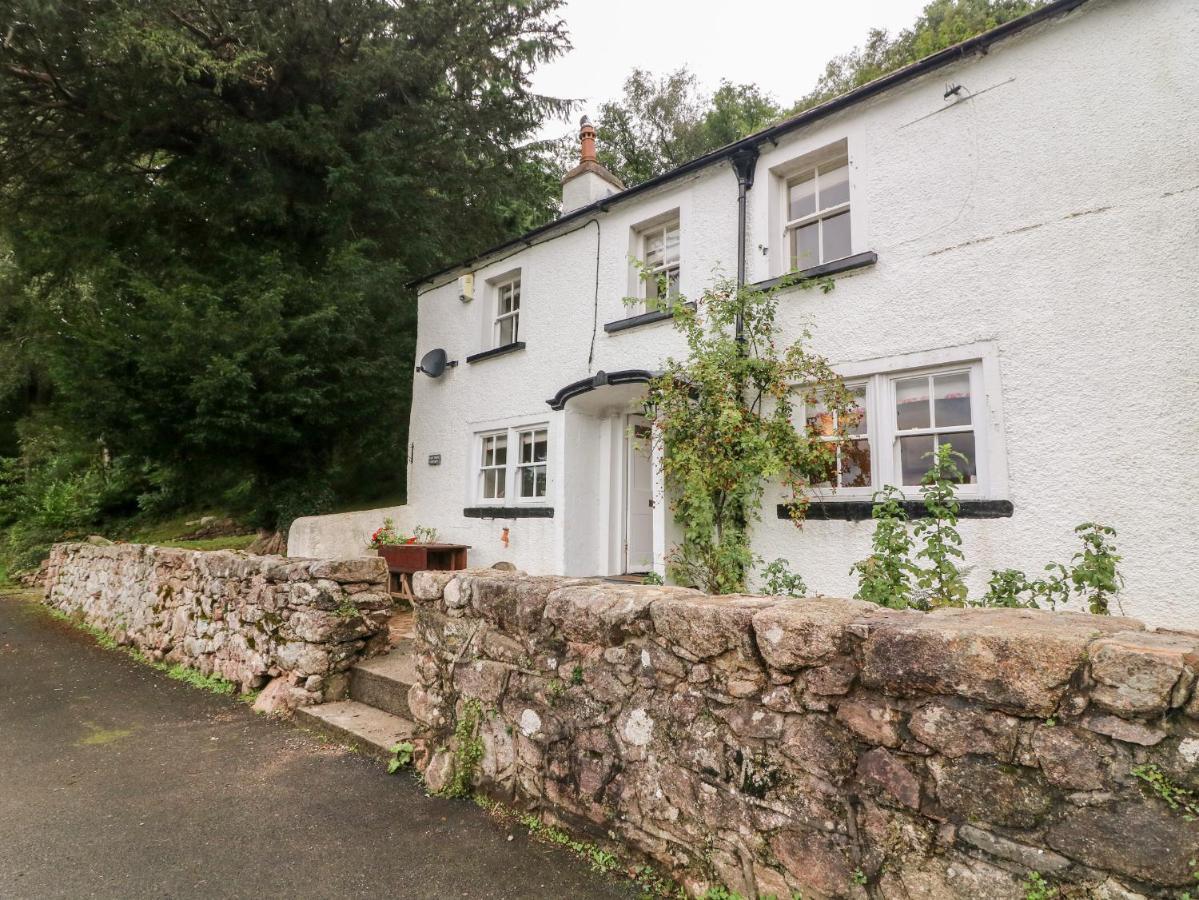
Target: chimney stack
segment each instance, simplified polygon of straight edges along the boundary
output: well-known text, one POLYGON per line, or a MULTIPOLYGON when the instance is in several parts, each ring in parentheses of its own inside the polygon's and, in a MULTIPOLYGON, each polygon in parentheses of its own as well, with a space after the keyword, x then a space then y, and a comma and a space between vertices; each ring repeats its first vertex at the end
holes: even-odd
POLYGON ((587 116, 583 116, 580 122, 580 164, 564 175, 563 182, 562 214, 564 215, 624 189, 623 183, 597 161, 595 145, 596 139, 595 129, 587 116))

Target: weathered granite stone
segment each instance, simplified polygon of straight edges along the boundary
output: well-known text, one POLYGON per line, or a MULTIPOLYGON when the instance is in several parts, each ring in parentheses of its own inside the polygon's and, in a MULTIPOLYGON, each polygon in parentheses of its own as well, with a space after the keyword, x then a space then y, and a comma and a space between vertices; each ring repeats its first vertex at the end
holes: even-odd
POLYGON ((388 577, 387 561, 379 557, 368 557, 317 561, 312 564, 309 571, 313 579, 328 579, 340 584, 351 583, 370 583, 385 584, 388 577))
POLYGON ((1154 883, 1177 886, 1193 884, 1193 866, 1190 862, 1199 848, 1199 821, 1188 821, 1161 802, 1129 802, 1101 806, 1068 809, 1064 817, 1049 828, 1046 840, 1049 846, 1063 854, 1098 869, 1154 883))
POLYGON ((973 754, 991 755, 1008 762, 1014 758, 1019 732, 1020 720, 1010 716, 969 707, 930 702, 913 712, 908 724, 909 729, 913 736, 928 747, 952 758, 973 754))
POLYGON ((735 596, 719 597, 685 595, 681 597, 659 599, 653 603, 650 611, 656 633, 697 660, 705 660, 730 651, 752 652, 752 620, 755 613, 773 607, 777 602, 769 598, 735 596))
POLYGON ((931 765, 937 798, 943 808, 965 820, 1015 828, 1031 828, 1039 824, 1053 806, 1054 795, 1038 771, 1025 767, 999 764, 981 757, 965 757, 931 765))
POLYGON ((871 618, 879 614, 879 607, 860 601, 831 600, 823 598, 805 598, 793 600, 782 600, 754 614, 752 623, 759 650, 770 667, 785 672, 828 663, 847 648, 845 625, 859 620, 871 618))
POLYGON ((855 763, 855 756, 851 740, 846 730, 829 716, 815 714, 787 716, 780 750, 800 770, 837 782, 843 780, 852 773, 855 763))
POLYGON ((1115 754, 1110 742, 1091 732, 1062 725, 1049 726, 1041 725, 1033 732, 1030 742, 1032 759, 1038 764, 1049 782, 1063 788, 1073 790, 1101 790, 1109 785, 1109 765, 1115 754))
POLYGON ((1096 641, 1091 648, 1091 674, 1097 684, 1090 694, 1095 704, 1117 714, 1136 716, 1161 714, 1172 705, 1181 705, 1195 679, 1195 672, 1199 665, 1199 640, 1182 636, 1133 631, 1110 636, 1096 641), (1177 703, 1172 703, 1176 690, 1179 696, 1177 703))
POLYGON ((962 841, 993 856, 1018 863, 1027 869, 1045 874, 1054 874, 1065 871, 1070 865, 1070 860, 1052 851, 1016 842, 997 834, 964 823, 957 832, 962 841))
POLYGON ((650 630, 649 611, 654 601, 679 594, 701 596, 696 592, 681 588, 659 587, 642 588, 609 584, 589 584, 564 587, 554 591, 546 599, 545 618, 567 640, 601 644, 618 643, 626 637, 650 630))
POLYGON ((903 713, 882 700, 873 698, 862 698, 840 702, 835 717, 862 739, 869 743, 894 748, 901 744, 902 737, 899 729, 903 719, 903 713))
MULTIPOLYGON (((902 624, 888 622, 873 629, 864 644, 863 683, 899 694, 928 693, 960 696, 1013 711, 1037 715, 1051 715, 1064 695, 1073 675, 1085 661, 1089 645, 1096 634, 1113 629, 1113 623, 1104 617, 1056 617, 1050 627, 1051 612, 1012 609, 970 610, 948 609, 910 618, 902 624)), ((1118 620, 1124 628, 1132 620, 1118 620)))
POLYGON ((909 808, 918 809, 920 805, 920 782, 903 760, 882 748, 878 748, 863 754, 858 760, 857 773, 858 781, 881 792, 884 796, 909 808))
POLYGON ((805 829, 787 829, 770 838, 771 851, 787 873, 789 882, 801 891, 813 891, 832 896, 841 896, 850 884, 853 871, 845 841, 829 833, 805 829))
POLYGON ((1124 742, 1146 746, 1155 746, 1167 737, 1167 732, 1159 727, 1128 721, 1113 715, 1090 715, 1081 720, 1081 724, 1089 730, 1124 742))

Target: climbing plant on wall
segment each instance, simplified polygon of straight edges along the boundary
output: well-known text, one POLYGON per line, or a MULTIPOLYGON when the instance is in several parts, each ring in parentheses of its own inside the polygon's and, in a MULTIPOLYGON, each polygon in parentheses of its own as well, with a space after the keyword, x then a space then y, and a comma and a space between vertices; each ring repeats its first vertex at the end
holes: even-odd
POLYGON ((797 526, 807 513, 809 486, 830 480, 835 471, 838 445, 843 441, 857 404, 824 357, 812 351, 807 328, 794 343, 781 343, 777 318, 780 289, 794 285, 831 291, 832 281, 791 281, 770 290, 755 290, 721 279, 694 303, 676 302, 673 323, 686 340, 687 356, 667 359, 663 374, 651 382, 645 404, 674 516, 683 533, 681 543, 671 551, 667 561, 671 578, 715 594, 745 591, 748 574, 756 561, 749 542, 750 527, 758 520, 766 486, 777 481, 797 526), (798 422, 796 416, 806 404, 820 407, 820 430, 798 422), (737 320, 742 321, 741 338, 737 337, 737 320))

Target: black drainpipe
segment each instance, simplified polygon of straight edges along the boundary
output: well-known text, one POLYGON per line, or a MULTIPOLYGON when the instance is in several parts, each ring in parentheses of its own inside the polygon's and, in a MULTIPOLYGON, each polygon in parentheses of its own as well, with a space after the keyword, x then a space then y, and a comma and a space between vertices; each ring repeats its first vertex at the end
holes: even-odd
MULTIPOLYGON (((759 156, 759 151, 754 145, 737 150, 730 158, 738 184, 737 269, 737 288, 743 287, 746 280, 747 207, 747 192, 753 185, 756 166, 759 156)), ((740 345, 744 342, 744 325, 742 316, 738 314, 735 327, 736 339, 740 345)))

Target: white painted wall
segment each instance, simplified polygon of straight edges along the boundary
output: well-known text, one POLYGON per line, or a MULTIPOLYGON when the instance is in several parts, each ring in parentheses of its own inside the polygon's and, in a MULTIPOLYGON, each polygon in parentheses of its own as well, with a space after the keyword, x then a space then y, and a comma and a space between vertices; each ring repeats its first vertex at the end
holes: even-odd
MULTIPOLYGON (((749 203, 749 279, 769 278, 783 271, 780 188, 771 173, 795 157, 845 137, 850 145, 854 251, 877 251, 877 265, 840 276, 832 294, 792 291, 779 312, 788 336, 810 323, 816 347, 847 371, 870 368, 866 361, 969 344, 991 345, 999 374, 996 425, 1013 517, 961 523, 973 589, 980 592, 990 569, 1013 566, 1032 572, 1074 553, 1073 525, 1094 518, 1118 528, 1128 613, 1162 625, 1198 628, 1199 449, 1199 108, 1191 94, 1199 72, 1199 7, 1188 0, 1095 0, 993 47, 990 53, 941 70, 764 147, 749 203), (961 101, 943 100, 947 81, 964 85, 961 101)), ((668 322, 606 335, 602 325, 627 314, 629 233, 639 223, 678 208, 682 227, 682 292, 697 296, 715 273, 735 271, 736 182, 725 163, 621 204, 556 238, 476 268, 476 300, 460 304, 454 275, 420 293, 418 353, 443 346, 460 364, 438 380, 416 375, 408 504, 397 517, 402 525, 427 524, 471 545, 474 565, 509 559, 528 571, 590 574, 605 563, 602 537, 620 522, 597 470, 615 438, 584 412, 552 412, 546 402, 561 386, 602 369, 653 368, 682 345, 668 322), (475 431, 497 422, 550 424, 552 519, 467 520, 475 431), (486 281, 518 266, 522 271, 522 351, 468 365, 465 356, 481 350, 490 312, 486 281), (429 453, 441 453, 441 466, 428 466, 429 453), (579 465, 567 479, 562 460, 579 465)), ((849 565, 867 553, 871 524, 809 521, 801 531, 775 518, 772 503, 756 532, 756 548, 766 559, 785 555, 822 594, 852 595, 849 565)), ((294 525, 291 552, 320 556, 324 547, 346 550, 329 535, 362 528, 357 517, 294 525)))

